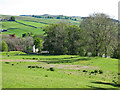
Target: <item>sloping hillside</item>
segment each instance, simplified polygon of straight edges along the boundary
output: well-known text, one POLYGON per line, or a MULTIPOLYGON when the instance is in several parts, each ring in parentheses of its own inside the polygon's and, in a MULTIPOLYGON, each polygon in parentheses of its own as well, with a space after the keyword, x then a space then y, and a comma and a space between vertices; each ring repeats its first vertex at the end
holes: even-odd
POLYGON ((15 16, 16 21, 8 21, 11 16, 7 15, 0 15, 1 18, 2 16, 2 30, 8 30, 4 32, 1 33, 4 34, 14 34, 18 37, 21 37, 23 33, 33 32, 31 33, 36 34, 38 34, 36 35, 42 34, 44 33, 43 29, 48 25, 52 24, 53 23, 57 23, 63 21, 70 24, 79 25, 80 21, 81 20, 73 21, 75 20, 65 19, 61 19, 51 18, 53 19, 49 18, 39 18, 28 16, 15 16))

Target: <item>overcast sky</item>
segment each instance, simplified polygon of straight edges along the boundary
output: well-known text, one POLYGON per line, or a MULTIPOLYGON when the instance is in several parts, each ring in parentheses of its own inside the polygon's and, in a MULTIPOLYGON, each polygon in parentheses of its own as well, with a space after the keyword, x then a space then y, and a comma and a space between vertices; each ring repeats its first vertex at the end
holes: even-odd
POLYGON ((108 14, 111 18, 113 18, 117 19, 118 17, 118 1, 120 0, 0 0, 0 14, 9 15, 39 15, 46 14, 59 15, 76 16, 88 16, 93 13, 98 13, 96 12, 108 14))

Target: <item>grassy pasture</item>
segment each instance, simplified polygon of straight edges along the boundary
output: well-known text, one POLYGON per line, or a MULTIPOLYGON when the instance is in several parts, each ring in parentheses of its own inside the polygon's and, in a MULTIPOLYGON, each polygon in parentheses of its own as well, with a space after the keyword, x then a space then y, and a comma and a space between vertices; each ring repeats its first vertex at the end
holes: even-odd
POLYGON ((9 31, 5 32, 2 32, 2 34, 14 34, 15 33, 17 37, 21 37, 23 33, 32 32, 34 33, 32 34, 38 34, 36 35, 43 34, 44 33, 42 29, 40 28, 36 28, 24 25, 14 22, 9 21, 6 21, 2 22, 2 29, 6 29, 9 31))
POLYGON ((117 88, 118 86, 116 85, 118 80, 118 59, 107 58, 93 57, 83 57, 76 55, 28 55, 24 53, 18 52, 9 52, 10 56, 6 56, 6 52, 2 53, 3 57, 1 58, 3 59, 2 66, 2 71, 3 79, 2 77, 3 83, 3 88, 93 88, 97 89, 106 88, 117 88), (28 66, 37 66, 41 68, 28 68, 28 66), (53 67, 55 71, 52 71, 48 70, 52 67, 53 67), (100 73, 99 71, 100 70, 104 73, 100 73), (23 55, 18 55, 21 54, 23 55), (10 63, 5 63, 8 62, 10 63))
MULTIPOLYGON (((2 21, 2 29, 5 29, 9 30, 6 32, 2 32, 2 34, 16 34, 17 37, 21 37, 23 33, 25 33, 32 32, 32 33, 37 35, 41 34, 42 35, 44 33, 43 28, 47 26, 48 25, 52 24, 53 23, 58 23, 62 21, 64 21, 64 22, 76 25, 80 25, 79 24, 81 20, 80 21, 76 21, 63 19, 52 19, 42 18, 38 18, 23 16, 14 16, 16 17, 16 21, 18 22, 8 21, 2 21)), ((0 14, 0 17, 8 19, 11 17, 7 15, 3 15, 1 16, 0 14)))
POLYGON ((83 19, 79 19, 79 21, 75 21, 67 19, 55 19, 41 18, 30 17, 22 16, 17 16, 16 19, 19 20, 33 21, 46 23, 47 24, 57 23, 62 21, 66 22, 70 22, 76 25, 80 25, 79 24, 82 20, 83 19))
POLYGON ((46 25, 47 27, 47 24, 37 23, 38 22, 27 21, 23 20, 25 21, 21 20, 18 20, 16 21, 21 22, 27 25, 32 25, 38 28, 43 27, 43 29, 46 25))

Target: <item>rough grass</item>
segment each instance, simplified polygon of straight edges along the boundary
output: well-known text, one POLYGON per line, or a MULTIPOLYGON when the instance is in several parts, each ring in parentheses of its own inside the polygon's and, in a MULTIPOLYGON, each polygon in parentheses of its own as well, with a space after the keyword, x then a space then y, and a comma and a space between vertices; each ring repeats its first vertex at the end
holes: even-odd
POLYGON ((9 57, 8 57, 4 55, 3 58, 3 65, 2 63, 3 69, 3 74, 2 72, 3 78, 3 88, 93 88, 97 89, 106 88, 117 88, 118 78, 118 59, 107 58, 93 57, 82 57, 75 55, 72 56, 70 55, 31 55, 23 54, 25 55, 12 55, 9 57), (28 60, 29 61, 30 58, 39 58, 38 61, 40 62, 32 62, 28 62, 24 61, 16 62, 13 61, 6 64, 4 60, 9 60, 7 61, 14 60, 22 60, 22 58, 27 58, 24 60, 28 60), (40 68, 28 68, 28 66, 33 66, 42 67, 40 68), (54 71, 50 71, 50 68, 54 68, 54 71), (103 73, 101 73, 100 75, 99 70, 103 71, 103 73), (64 61, 72 61, 70 62, 62 62, 64 61), (90 67, 97 67, 96 69, 90 67), (99 71, 95 73, 95 70, 99 71), (74 69, 77 68, 79 69, 74 69))

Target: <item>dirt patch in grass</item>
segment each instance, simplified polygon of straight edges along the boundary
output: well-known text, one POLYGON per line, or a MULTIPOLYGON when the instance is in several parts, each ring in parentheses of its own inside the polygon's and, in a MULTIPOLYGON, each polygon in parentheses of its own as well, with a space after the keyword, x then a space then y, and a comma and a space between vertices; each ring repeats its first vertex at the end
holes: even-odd
MULTIPOLYGON (((72 69, 77 70, 81 69, 79 70, 87 69, 92 70, 90 69, 94 70, 99 68, 98 67, 92 66, 88 66, 74 65, 70 65, 56 64, 41 64, 39 65, 38 63, 38 66, 42 66, 43 67, 48 68, 52 67, 60 69, 72 69)), ((21 61, 26 62, 37 62, 39 60, 1 60, 4 62, 23 62, 21 61)), ((42 63, 44 63, 43 61, 42 63)), ((41 63, 41 62, 40 61, 40 63, 41 63)))
POLYGON ((81 69, 81 70, 85 69, 89 69, 92 70, 90 69, 95 70, 93 69, 98 69, 98 67, 92 66, 87 66, 75 65, 66 65, 54 64, 43 64, 45 65, 41 65, 46 68, 52 67, 62 69, 73 69, 77 70, 81 69))

